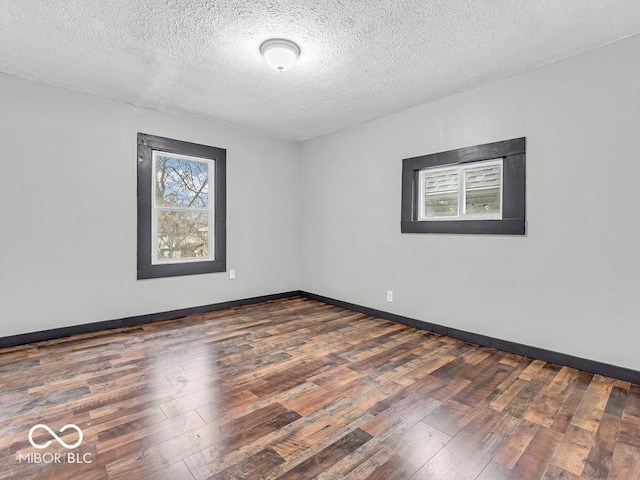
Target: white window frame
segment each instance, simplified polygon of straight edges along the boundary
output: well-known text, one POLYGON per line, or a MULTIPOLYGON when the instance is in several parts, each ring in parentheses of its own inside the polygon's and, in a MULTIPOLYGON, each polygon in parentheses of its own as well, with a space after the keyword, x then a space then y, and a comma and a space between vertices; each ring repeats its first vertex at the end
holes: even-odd
POLYGON ((418 178, 419 192, 419 204, 418 221, 443 221, 486 220, 501 220, 503 217, 503 203, 504 171, 503 158, 496 158, 487 160, 440 167, 432 167, 419 170, 418 178), (500 211, 496 213, 480 214, 470 214, 466 213, 466 170, 474 168, 489 166, 500 165, 500 182, 499 187, 500 211), (444 171, 458 171, 458 211, 457 215, 430 217, 425 216, 425 175, 428 173, 441 172, 444 171))
POLYGON ((160 150, 152 150, 152 157, 151 194, 152 199, 151 242, 152 265, 175 264, 208 261, 215 261, 214 209, 215 197, 215 161, 210 159, 199 157, 167 152, 160 150), (207 180, 208 184, 208 208, 181 207, 174 207, 160 206, 156 205, 156 182, 157 178, 156 165, 157 156, 163 156, 190 161, 195 161, 207 164, 208 174, 207 180), (207 212, 208 216, 208 256, 204 257, 166 259, 158 258, 158 219, 160 211, 181 212, 207 212))

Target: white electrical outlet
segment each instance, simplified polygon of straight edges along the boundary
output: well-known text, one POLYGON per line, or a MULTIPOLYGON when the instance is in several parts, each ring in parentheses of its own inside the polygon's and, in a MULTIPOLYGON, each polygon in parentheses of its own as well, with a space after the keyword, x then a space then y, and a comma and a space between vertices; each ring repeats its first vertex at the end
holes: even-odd
POLYGON ((236 273, 234 269, 230 269, 232 270, 229 270, 229 278, 230 280, 234 280, 236 277, 236 273))
POLYGON ((393 302, 393 292, 394 291, 388 290, 386 296, 386 298, 387 302, 393 302))

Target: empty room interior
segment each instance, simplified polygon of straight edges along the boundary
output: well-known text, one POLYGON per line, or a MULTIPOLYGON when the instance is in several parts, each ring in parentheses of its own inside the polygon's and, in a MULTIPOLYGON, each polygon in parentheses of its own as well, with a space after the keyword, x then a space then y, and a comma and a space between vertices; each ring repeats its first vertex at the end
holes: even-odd
POLYGON ((638 213, 640 113, 640 3, 634 0, 545 0, 536 2, 352 1, 66 0, 62 1, 0 0, 0 228, 0 479, 238 479, 640 480, 640 217, 638 213))

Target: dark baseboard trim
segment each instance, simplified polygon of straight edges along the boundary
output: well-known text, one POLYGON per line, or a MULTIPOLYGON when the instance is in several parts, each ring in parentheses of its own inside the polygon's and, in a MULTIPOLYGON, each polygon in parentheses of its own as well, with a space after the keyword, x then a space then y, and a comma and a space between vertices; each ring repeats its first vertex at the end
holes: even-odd
POLYGON ((633 383, 640 384, 640 371, 574 356, 541 348, 518 343, 452 328, 399 315, 303 291, 299 294, 307 298, 336 306, 342 308, 413 327, 418 329, 425 330, 483 346, 489 347, 544 361, 569 367, 633 383))
POLYGON ((299 290, 230 301, 207 305, 149 314, 71 326, 4 337, 0 337, 0 348, 9 347, 66 337, 78 334, 93 333, 99 331, 140 325, 159 321, 176 319, 194 314, 203 313, 230 308, 254 304, 303 295, 299 290))
POLYGON ((82 334, 133 326, 184 317, 189 315, 203 313, 299 296, 336 306, 348 310, 383 319, 483 346, 494 348, 524 356, 549 362, 633 383, 640 384, 640 371, 618 366, 518 343, 478 334, 415 319, 303 291, 297 290, 188 308, 136 316, 27 333, 0 338, 0 348, 9 347, 66 337, 77 334, 82 334))

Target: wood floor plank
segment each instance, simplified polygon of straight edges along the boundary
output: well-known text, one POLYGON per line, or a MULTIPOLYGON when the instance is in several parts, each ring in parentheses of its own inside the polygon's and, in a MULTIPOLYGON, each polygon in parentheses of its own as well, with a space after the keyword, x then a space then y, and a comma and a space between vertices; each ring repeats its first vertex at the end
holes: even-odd
POLYGON ((416 480, 428 479, 433 480, 447 480, 454 479, 464 480, 477 478, 485 467, 517 427, 521 420, 509 415, 502 414, 491 409, 484 409, 476 419, 470 423, 420 469, 412 478, 416 480))
POLYGON ((375 469, 365 477, 358 477, 367 480, 405 480, 410 478, 419 470, 420 466, 418 466, 399 455, 395 455, 375 469))
POLYGON ((557 372, 555 377, 546 387, 542 392, 538 400, 527 412, 524 417, 527 420, 545 427, 551 427, 558 413, 563 405, 567 400, 577 379, 574 370, 564 367, 557 372))
POLYGON ((440 449, 445 444, 450 440, 449 436, 419 421, 422 418, 439 405, 439 401, 418 394, 417 398, 412 399, 412 405, 405 403, 407 414, 398 420, 391 429, 387 429, 375 436, 363 447, 345 457, 325 472, 328 478, 360 478, 371 474, 396 454, 404 454, 403 461, 410 462, 423 455, 424 457, 415 464, 414 472, 440 449), (415 438, 421 436, 420 440, 415 438))
POLYGON ((136 480, 193 480, 194 478, 185 463, 181 460, 160 470, 154 472, 140 477, 136 480))
POLYGON ((580 477, 574 474, 555 465, 551 465, 546 471, 542 479, 545 480, 581 480, 582 477, 580 477))
POLYGON ((259 438, 286 425, 299 418, 296 413, 286 409, 278 404, 274 404, 222 426, 212 428, 206 425, 188 431, 180 435, 173 435, 164 442, 135 452, 107 465, 109 475, 114 478, 135 478, 141 475, 153 473, 162 466, 171 464, 188 457, 206 447, 217 445, 225 453, 238 449, 247 443, 259 438))
POLYGON ((306 460, 277 478, 281 480, 298 480, 302 478, 313 478, 351 452, 355 450, 372 438, 370 434, 358 428, 327 447, 320 452, 306 460))
MULTIPOLYGON (((561 479, 566 480, 640 480, 640 386, 422 331, 298 296, 254 305, 198 314, 185 318, 58 339, 0 350, 0 480, 47 479, 277 479, 360 480, 364 479, 505 480, 561 479), (38 451, 28 440, 29 429, 37 423, 49 424, 55 432, 70 422, 81 428, 85 437, 78 451, 91 453, 92 463, 26 463, 24 455, 38 451)), ((66 453, 66 449, 42 429, 33 438, 40 443, 53 440, 41 453, 66 453)), ((62 441, 72 442, 76 431, 61 434, 62 441)))
POLYGON ((331 418, 338 415, 346 419, 352 419, 352 421, 317 443, 297 450, 289 456, 286 463, 272 470, 266 478, 276 478, 319 452, 352 431, 358 428, 370 418, 367 414, 363 416, 361 411, 352 408, 349 399, 345 399, 338 404, 333 404, 324 410, 299 419, 263 437, 247 444, 241 448, 230 452, 220 444, 216 444, 184 459, 197 480, 208 478, 241 462, 248 457, 254 455, 263 449, 265 445, 275 445, 294 435, 308 424, 322 417, 327 417, 331 418))
POLYGON ((624 414, 621 419, 617 440, 628 444, 640 447, 640 418, 624 414))
POLYGON ((390 436, 388 443, 391 447, 402 459, 405 465, 412 465, 419 469, 450 441, 451 437, 424 423, 419 422, 406 431, 397 435, 390 436))
POLYGON ((522 421, 496 454, 492 461, 501 464, 509 470, 513 469, 538 432, 539 428, 536 424, 526 421, 522 421))
POLYGON ((604 413, 613 385, 613 379, 609 379, 598 375, 593 380, 589 386, 571 422, 574 425, 591 432, 596 432, 601 418, 604 413))
POLYGON ((608 477, 612 462, 613 453, 617 442, 620 423, 620 417, 605 413, 600 421, 593 447, 590 451, 582 474, 583 478, 590 480, 605 479, 608 477))
MULTIPOLYGON (((535 435, 517 461, 511 470, 511 478, 514 480, 520 480, 526 478, 530 478, 534 479, 541 478, 544 473, 547 469, 562 439, 562 435, 556 431, 545 427, 538 427, 535 435)), ((491 480, 488 476, 485 480, 491 480)))
POLYGON ((243 461, 222 472, 221 472, 209 478, 212 480, 237 479, 259 479, 264 478, 276 467, 283 464, 286 461, 276 453, 273 449, 267 448, 247 458, 243 461))
POLYGON ((612 463, 608 480, 640 480, 640 447, 633 446, 621 442, 616 444, 612 460, 612 463))
POLYGON ((595 442, 595 438, 590 431, 572 424, 567 430, 552 462, 552 464, 579 477, 582 475, 589 453, 595 442))
POLYGON ((628 388, 623 388, 618 386, 614 386, 611 391, 607 404, 605 408, 605 413, 608 414, 619 417, 621 417, 624 412, 624 410, 628 394, 628 388))
POLYGON ((624 411, 627 415, 638 417, 640 417, 640 385, 630 385, 629 394, 626 400, 624 411))
MULTIPOLYGON (((130 431, 129 429, 124 430, 118 435, 104 435, 102 441, 98 433, 98 451, 100 454, 133 442, 137 442, 136 445, 141 444, 148 446, 153 443, 159 443, 158 440, 166 439, 194 429, 205 424, 204 422, 195 411, 191 411, 184 414, 139 428, 130 431)), ((104 433, 109 432, 106 429, 104 433)))
POLYGON ((456 435, 468 422, 469 416, 473 409, 467 405, 462 404, 453 400, 448 400, 428 415, 422 421, 438 429, 451 436, 456 435))
POLYGON ((577 372, 577 377, 576 382, 571 386, 570 393, 562 406, 556 415, 551 426, 550 427, 563 433, 565 433, 568 427, 576 413, 589 386, 594 377, 592 374, 585 372, 577 372))

